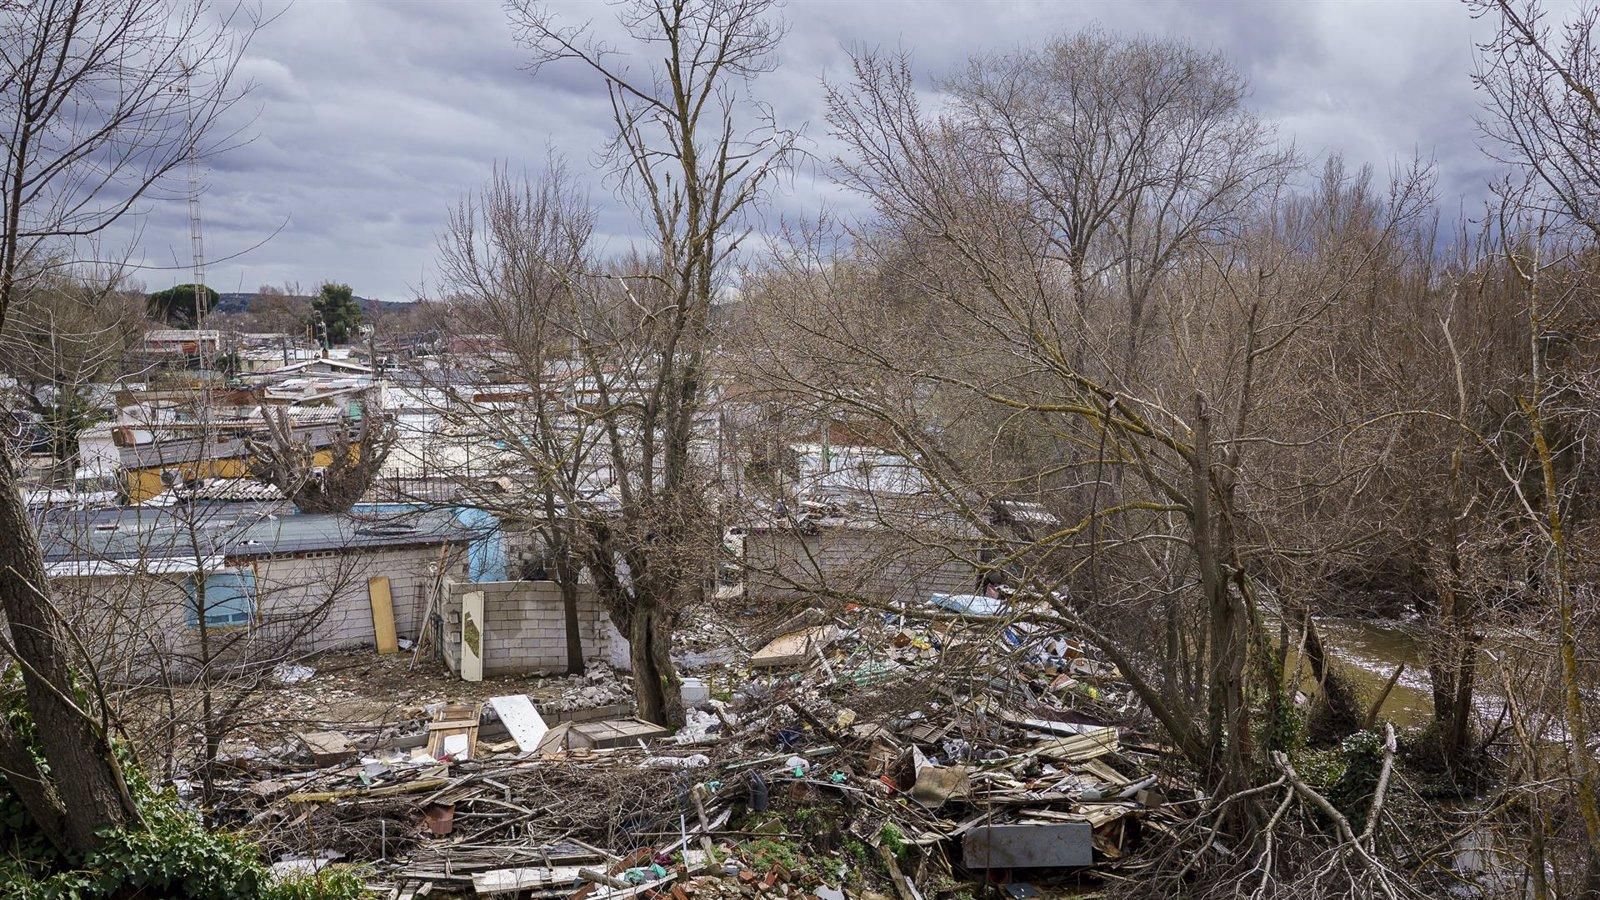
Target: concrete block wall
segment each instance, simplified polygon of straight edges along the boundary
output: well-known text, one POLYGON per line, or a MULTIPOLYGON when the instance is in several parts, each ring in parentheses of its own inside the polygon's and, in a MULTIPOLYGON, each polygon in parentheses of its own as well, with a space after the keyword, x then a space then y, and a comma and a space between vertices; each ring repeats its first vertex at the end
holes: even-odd
MULTIPOLYGON (((462 597, 473 590, 484 592, 483 655, 484 675, 550 674, 564 672, 567 664, 567 645, 565 611, 559 586, 550 581, 509 581, 501 582, 454 582, 448 586, 442 615, 444 656, 451 671, 459 671, 462 597)), ((579 631, 586 660, 616 664, 617 651, 626 660, 626 642, 613 626, 597 600, 592 585, 582 584, 579 590, 579 631)))
POLYGON ((962 546, 944 546, 932 540, 924 544, 886 529, 826 527, 813 534, 783 528, 749 533, 744 541, 747 595, 753 601, 784 601, 802 599, 818 592, 832 592, 882 602, 912 602, 924 599, 932 593, 974 593, 978 583, 977 569, 969 560, 977 555, 973 548, 962 546))

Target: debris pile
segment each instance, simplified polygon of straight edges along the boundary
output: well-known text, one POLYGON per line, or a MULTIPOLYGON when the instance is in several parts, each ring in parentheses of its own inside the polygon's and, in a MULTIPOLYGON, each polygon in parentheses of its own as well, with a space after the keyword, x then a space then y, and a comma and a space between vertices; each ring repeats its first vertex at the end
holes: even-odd
POLYGON ((1092 883, 1114 876, 1146 833, 1165 830, 1158 772, 1164 752, 1136 741, 1138 713, 1116 669, 1094 659, 1069 637, 1026 623, 1007 603, 940 596, 919 616, 850 608, 837 620, 812 610, 738 641, 754 651, 686 661, 686 725, 675 734, 602 703, 580 706, 579 699, 611 700, 609 681, 581 679, 540 704, 516 694, 436 706, 420 729, 359 750, 335 732, 301 733, 300 771, 263 771, 257 780, 238 779, 229 806, 284 864, 315 865, 326 859, 366 862, 373 886, 393 897, 499 895, 607 900, 626 897, 857 896, 911 900, 974 882, 1003 883, 1025 897, 1030 883, 1092 883))

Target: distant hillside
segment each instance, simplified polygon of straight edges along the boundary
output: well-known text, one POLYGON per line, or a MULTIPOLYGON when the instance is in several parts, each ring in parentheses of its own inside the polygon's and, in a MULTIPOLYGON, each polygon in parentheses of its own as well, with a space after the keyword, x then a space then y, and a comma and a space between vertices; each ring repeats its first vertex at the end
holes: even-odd
MULTIPOLYGON (((253 303, 261 296, 255 292, 232 292, 219 294, 220 298, 216 311, 223 313, 245 313, 250 311, 253 303)), ((359 302, 366 317, 379 313, 403 310, 412 306, 412 301, 388 301, 358 296, 354 298, 359 302)), ((303 296, 299 298, 309 303, 311 296, 303 296)))

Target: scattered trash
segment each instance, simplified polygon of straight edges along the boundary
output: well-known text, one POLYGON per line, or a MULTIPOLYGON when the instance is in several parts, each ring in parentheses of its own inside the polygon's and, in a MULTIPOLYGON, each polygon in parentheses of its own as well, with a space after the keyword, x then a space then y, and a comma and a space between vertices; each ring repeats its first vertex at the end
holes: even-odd
POLYGON ((682 703, 687 707, 693 707, 705 702, 710 699, 710 689, 702 679, 694 677, 683 678, 680 693, 682 703))
POLYGON ((697 900, 771 893, 828 900, 907 900, 959 891, 962 880, 995 884, 1018 900, 1049 893, 1054 879, 1126 865, 1134 848, 1177 821, 1166 796, 1185 796, 1159 781, 1138 730, 1147 722, 1119 674, 1074 639, 1033 623, 1020 599, 941 593, 926 619, 860 607, 835 620, 813 609, 735 641, 743 649, 706 660, 683 684, 683 725, 673 730, 633 717, 626 678, 598 665, 582 676, 550 678, 524 692, 417 705, 407 721, 293 733, 285 752, 250 745, 232 752, 241 776, 224 784, 220 812, 268 839, 286 868, 320 865, 318 853, 328 847, 366 865, 371 888, 394 898, 502 893, 600 900, 697 900), (811 844, 810 820, 836 843, 811 844), (1004 609, 1005 624, 982 621, 1004 609))
POLYGON ((686 711, 686 723, 673 737, 675 742, 681 744, 691 744, 707 740, 724 726, 722 720, 715 714, 694 709, 686 711))
POLYGON ((652 768, 665 769, 692 769, 704 767, 710 765, 710 758, 703 754, 696 754, 688 757, 649 757, 644 760, 642 765, 652 768))
POLYGON ((966 616, 989 618, 1001 615, 1007 608, 1006 602, 1001 599, 981 595, 933 593, 930 599, 931 604, 935 607, 966 616))
POLYGON ((316 670, 309 666, 287 663, 280 663, 273 668, 272 677, 278 682, 284 684, 296 684, 309 680, 316 674, 316 670))

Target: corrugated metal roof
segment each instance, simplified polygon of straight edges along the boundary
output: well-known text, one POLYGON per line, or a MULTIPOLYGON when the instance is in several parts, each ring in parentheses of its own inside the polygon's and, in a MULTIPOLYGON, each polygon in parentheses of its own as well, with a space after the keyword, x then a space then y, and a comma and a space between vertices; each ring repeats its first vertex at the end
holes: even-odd
POLYGON ((164 507, 133 507, 110 510, 57 510, 41 515, 36 525, 46 560, 51 563, 91 560, 131 560, 192 559, 198 552, 233 559, 325 550, 363 550, 469 541, 478 536, 478 530, 462 525, 450 509, 404 510, 336 515, 298 513, 288 503, 225 503, 197 502, 164 507))

